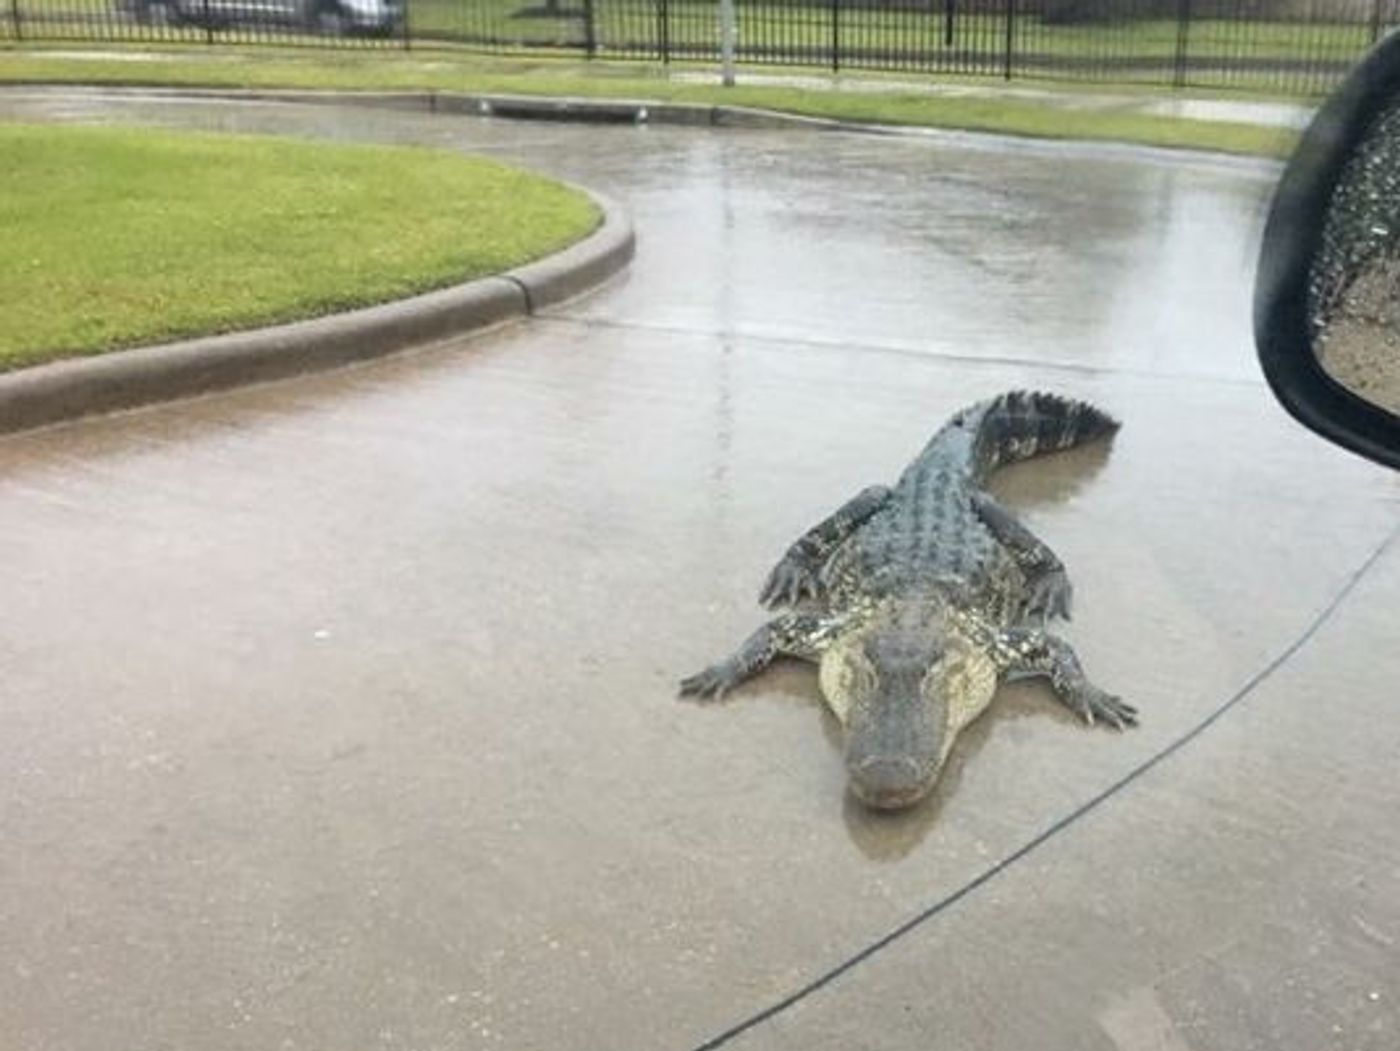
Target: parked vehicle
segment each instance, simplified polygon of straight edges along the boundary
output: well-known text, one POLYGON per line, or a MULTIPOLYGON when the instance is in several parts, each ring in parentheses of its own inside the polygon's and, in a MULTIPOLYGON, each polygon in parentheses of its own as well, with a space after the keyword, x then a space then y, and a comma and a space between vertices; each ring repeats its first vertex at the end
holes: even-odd
POLYGON ((330 35, 360 33, 388 36, 400 30, 404 21, 403 0, 117 0, 119 9, 143 24, 186 24, 212 28, 263 26, 280 28, 297 27, 330 35))

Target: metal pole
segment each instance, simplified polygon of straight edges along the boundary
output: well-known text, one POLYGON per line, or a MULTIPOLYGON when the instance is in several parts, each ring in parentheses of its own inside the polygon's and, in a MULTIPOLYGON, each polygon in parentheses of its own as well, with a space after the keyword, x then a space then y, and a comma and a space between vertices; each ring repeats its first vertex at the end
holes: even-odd
POLYGON ((411 50, 412 43, 411 36, 411 21, 410 17, 411 7, 411 0, 404 0, 402 31, 402 42, 404 50, 411 50))
POLYGON ((669 64, 670 58, 670 35, 669 4, 668 0, 658 0, 658 38, 663 64, 669 64))
POLYGON ((205 24, 206 34, 206 43, 212 45, 214 42, 214 28, 209 6, 209 0, 202 0, 203 19, 205 24))
POLYGON ((721 59, 722 69, 722 84, 727 87, 735 86, 735 41, 737 26, 735 0, 720 0, 721 59))
POLYGON ((944 43, 945 47, 952 47, 955 37, 956 0, 945 0, 945 22, 944 43))
POLYGON ((1370 29, 1370 39, 1373 44, 1379 40, 1381 31, 1382 19, 1381 10, 1382 0, 1374 0, 1372 10, 1370 29))
POLYGON ((584 27, 585 39, 584 43, 587 57, 592 58, 596 55, 597 45, 594 8, 593 0, 584 0, 584 9, 585 23, 584 27))
POLYGON ((1191 0, 1178 0, 1178 32, 1173 75, 1173 86, 1179 88, 1186 85, 1189 36, 1189 28, 1192 14, 1191 0))
POLYGON ((1013 75, 1014 34, 1014 25, 1017 12, 1017 5, 1016 0, 1007 0, 1006 13, 1004 65, 1003 73, 1005 80, 1010 81, 1013 75))
POLYGON ((830 65, 833 72, 839 72, 840 66, 840 48, 841 44, 840 29, 840 0, 831 0, 830 11, 831 28, 830 43, 830 65))
POLYGON ((11 0, 11 19, 13 26, 13 30, 16 40, 23 40, 22 20, 19 8, 19 0, 11 0))

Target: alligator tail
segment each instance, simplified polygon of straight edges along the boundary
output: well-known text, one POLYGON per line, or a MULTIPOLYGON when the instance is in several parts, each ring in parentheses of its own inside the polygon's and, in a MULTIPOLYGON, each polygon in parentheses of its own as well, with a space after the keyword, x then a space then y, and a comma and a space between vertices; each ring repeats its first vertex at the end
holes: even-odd
POLYGON ((1013 391, 982 403, 960 414, 954 422, 975 430, 972 451, 975 471, 983 477, 998 466, 1046 453, 1063 450, 1115 432, 1120 422, 1088 403, 1042 392, 1013 391))

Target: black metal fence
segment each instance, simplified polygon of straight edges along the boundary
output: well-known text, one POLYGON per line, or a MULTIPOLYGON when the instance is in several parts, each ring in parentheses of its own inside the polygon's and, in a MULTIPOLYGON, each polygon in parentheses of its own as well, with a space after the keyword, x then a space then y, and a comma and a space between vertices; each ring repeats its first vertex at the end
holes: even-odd
MULTIPOLYGON (((1400 0, 737 0, 736 56, 742 63, 892 72, 1057 78, 1105 82, 1220 87, 1303 94, 1324 91, 1379 37, 1400 22, 1400 0)), ((268 44, 360 48, 455 47, 494 51, 544 51, 661 61, 714 62, 720 54, 719 0, 1 0, 0 40, 268 44)))

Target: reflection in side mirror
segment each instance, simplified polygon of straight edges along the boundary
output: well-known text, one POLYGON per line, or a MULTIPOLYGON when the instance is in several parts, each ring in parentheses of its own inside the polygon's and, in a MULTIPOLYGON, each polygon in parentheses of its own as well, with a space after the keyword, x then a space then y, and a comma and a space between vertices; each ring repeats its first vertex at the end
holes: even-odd
POLYGON ((1255 336, 1262 367, 1280 402, 1301 421, 1333 441, 1380 462, 1400 469, 1400 37, 1398 33, 1380 44, 1324 104, 1303 137, 1276 190, 1264 236, 1255 294, 1255 336))
POLYGON ((1326 374, 1351 392, 1395 415, 1400 415, 1400 249, 1400 97, 1391 98, 1355 146, 1342 171, 1328 206, 1320 244, 1311 264, 1308 291, 1313 351, 1326 374))

